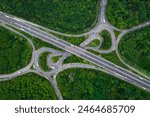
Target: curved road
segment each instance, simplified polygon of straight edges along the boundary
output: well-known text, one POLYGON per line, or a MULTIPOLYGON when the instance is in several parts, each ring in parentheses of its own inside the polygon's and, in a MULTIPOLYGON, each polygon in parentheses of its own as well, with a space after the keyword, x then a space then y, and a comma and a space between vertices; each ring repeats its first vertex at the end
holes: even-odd
POLYGON ((125 69, 114 64, 109 61, 104 59, 89 52, 77 46, 71 44, 56 37, 51 35, 50 34, 39 29, 29 25, 23 22, 16 20, 15 17, 12 17, 7 14, 1 12, 0 17, 1 22, 2 22, 13 27, 23 31, 27 33, 33 35, 31 36, 37 37, 42 40, 47 42, 60 48, 65 50, 66 51, 84 59, 108 71, 109 71, 110 74, 114 74, 119 78, 120 78, 125 81, 131 83, 148 91, 150 91, 150 81, 147 80, 125 69))

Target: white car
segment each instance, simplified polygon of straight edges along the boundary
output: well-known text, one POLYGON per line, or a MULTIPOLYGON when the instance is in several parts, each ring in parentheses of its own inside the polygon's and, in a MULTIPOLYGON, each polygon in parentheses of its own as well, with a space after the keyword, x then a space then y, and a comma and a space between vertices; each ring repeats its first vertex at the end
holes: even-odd
POLYGON ((20 30, 25 31, 22 27, 20 30))
POLYGON ((53 69, 55 69, 55 67, 50 67, 53 69))
POLYGON ((10 16, 5 15, 5 17, 10 18, 10 16))
POLYGON ((75 47, 75 45, 71 44, 71 47, 75 47))

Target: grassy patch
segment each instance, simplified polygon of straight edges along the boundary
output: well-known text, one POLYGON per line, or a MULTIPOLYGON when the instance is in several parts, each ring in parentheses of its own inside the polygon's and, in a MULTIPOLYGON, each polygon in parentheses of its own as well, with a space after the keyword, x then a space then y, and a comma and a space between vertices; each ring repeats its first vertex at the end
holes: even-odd
POLYGON ((119 32, 115 30, 114 31, 116 38, 119 36, 120 32, 119 32))
MULTIPOLYGON (((32 37, 28 35, 29 39, 30 38, 34 45, 36 49, 39 49, 43 47, 48 47, 58 50, 63 50, 47 42, 43 41, 40 39, 33 37, 32 37)), ((27 34, 26 33, 26 35, 27 35, 27 34)))
POLYGON ((35 74, 31 73, 24 75, 11 80, 11 81, 0 82, 0 99, 10 100, 36 100, 57 99, 56 95, 48 80, 45 79, 35 74))
POLYGON ((14 72, 17 70, 18 70, 24 67, 29 64, 29 63, 31 59, 32 52, 32 48, 30 44, 27 40, 20 36, 2 27, 0 27, 0 74, 6 74, 14 72))
POLYGON ((56 36, 61 39, 70 43, 78 46, 87 39, 84 37, 67 37, 54 34, 56 36))
POLYGON ((52 57, 52 62, 54 63, 58 62, 58 60, 63 56, 59 55, 61 56, 56 56, 52 57))
POLYGON ((112 52, 107 54, 101 54, 93 50, 89 50, 89 52, 90 52, 105 59, 115 64, 124 68, 128 69, 119 59, 115 51, 112 52))
POLYGON ((114 50, 113 52, 112 52, 108 54, 100 54, 101 57, 105 58, 105 59, 110 61, 114 63, 119 66, 126 68, 126 66, 122 63, 121 62, 117 56, 114 50))
POLYGON ((130 28, 141 23, 145 21, 148 21, 150 18, 150 2, 147 0, 112 0, 108 1, 108 3, 106 13, 108 21, 113 25, 117 27, 122 29, 129 28, 130 28))
POLYGON ((100 41, 97 39, 94 40, 90 43, 86 46, 94 47, 97 47, 99 45, 100 41))
POLYGON ((39 60, 39 64, 42 69, 42 70, 46 71, 50 71, 51 69, 47 64, 47 56, 52 53, 48 52, 44 52, 46 53, 42 53, 40 56, 39 60))
MULTIPOLYGON (((36 37, 34 37, 30 35, 19 30, 15 29, 16 30, 22 33, 28 37, 29 39, 30 37, 30 39, 33 43, 35 47, 35 49, 38 49, 44 47, 48 47, 58 50, 63 51, 63 50, 59 48, 54 45, 51 44, 36 37)), ((70 37, 62 36, 52 33, 49 34, 56 36, 54 37, 58 37, 58 38, 73 44, 79 46, 82 42, 86 40, 86 38, 84 37, 70 37)))
POLYGON ((106 30, 102 31, 100 34, 103 38, 103 42, 101 46, 102 51, 103 50, 106 50, 110 48, 112 44, 111 37, 110 33, 106 30))
POLYGON ((129 84, 114 77, 107 74, 103 73, 99 71, 84 69, 70 69, 62 72, 57 76, 57 79, 58 85, 64 99, 75 99, 73 100, 80 99, 89 99, 93 100, 106 99, 150 99, 150 93, 143 91, 143 90, 129 84))
POLYGON ((71 56, 70 56, 64 60, 64 64, 73 63, 78 63, 91 64, 91 65, 93 64, 81 58, 76 56, 77 55, 73 55, 71 56))

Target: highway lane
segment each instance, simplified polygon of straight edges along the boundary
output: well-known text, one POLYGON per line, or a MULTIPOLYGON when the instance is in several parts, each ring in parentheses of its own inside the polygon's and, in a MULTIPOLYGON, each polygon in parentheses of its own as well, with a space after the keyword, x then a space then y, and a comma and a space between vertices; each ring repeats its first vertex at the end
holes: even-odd
POLYGON ((141 80, 137 79, 136 79, 133 77, 128 76, 128 75, 118 71, 119 70, 114 69, 111 67, 103 64, 103 63, 96 60, 95 60, 89 56, 84 55, 80 55, 81 58, 84 58, 89 61, 95 64, 96 65, 101 66, 99 67, 104 66, 102 67, 108 70, 110 70, 111 74, 112 72, 113 74, 123 78, 123 80, 128 81, 130 81, 130 83, 135 84, 136 82, 136 84, 146 88, 149 89, 150 88, 150 84, 149 81, 145 83, 146 82, 141 82, 141 80))
POLYGON ((17 20, 13 17, 9 16, 6 14, 1 13, 0 15, 0 19, 2 22, 12 26, 18 29, 30 34, 43 40, 56 46, 69 52, 89 61, 98 66, 108 70, 110 71, 122 79, 135 85, 138 86, 146 88, 146 90, 150 91, 150 83, 149 81, 138 76, 133 73, 126 70, 106 60, 91 53, 79 47, 73 45, 60 39, 45 32, 41 30, 24 23, 17 20))

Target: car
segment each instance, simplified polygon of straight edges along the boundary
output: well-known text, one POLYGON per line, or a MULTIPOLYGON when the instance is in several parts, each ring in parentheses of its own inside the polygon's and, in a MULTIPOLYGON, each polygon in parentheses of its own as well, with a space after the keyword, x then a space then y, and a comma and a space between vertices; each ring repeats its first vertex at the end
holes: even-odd
POLYGON ((53 69, 55 69, 55 67, 50 67, 53 69))
POLYGON ((143 87, 141 87, 145 90, 147 88, 143 87))
POLYGON ((5 15, 5 17, 10 18, 9 16, 5 15))
POLYGON ((71 47, 75 47, 75 45, 71 44, 71 47))
POLYGON ((22 27, 20 30, 25 31, 22 27))
POLYGON ((18 71, 19 74, 23 73, 21 72, 23 71, 18 71))

